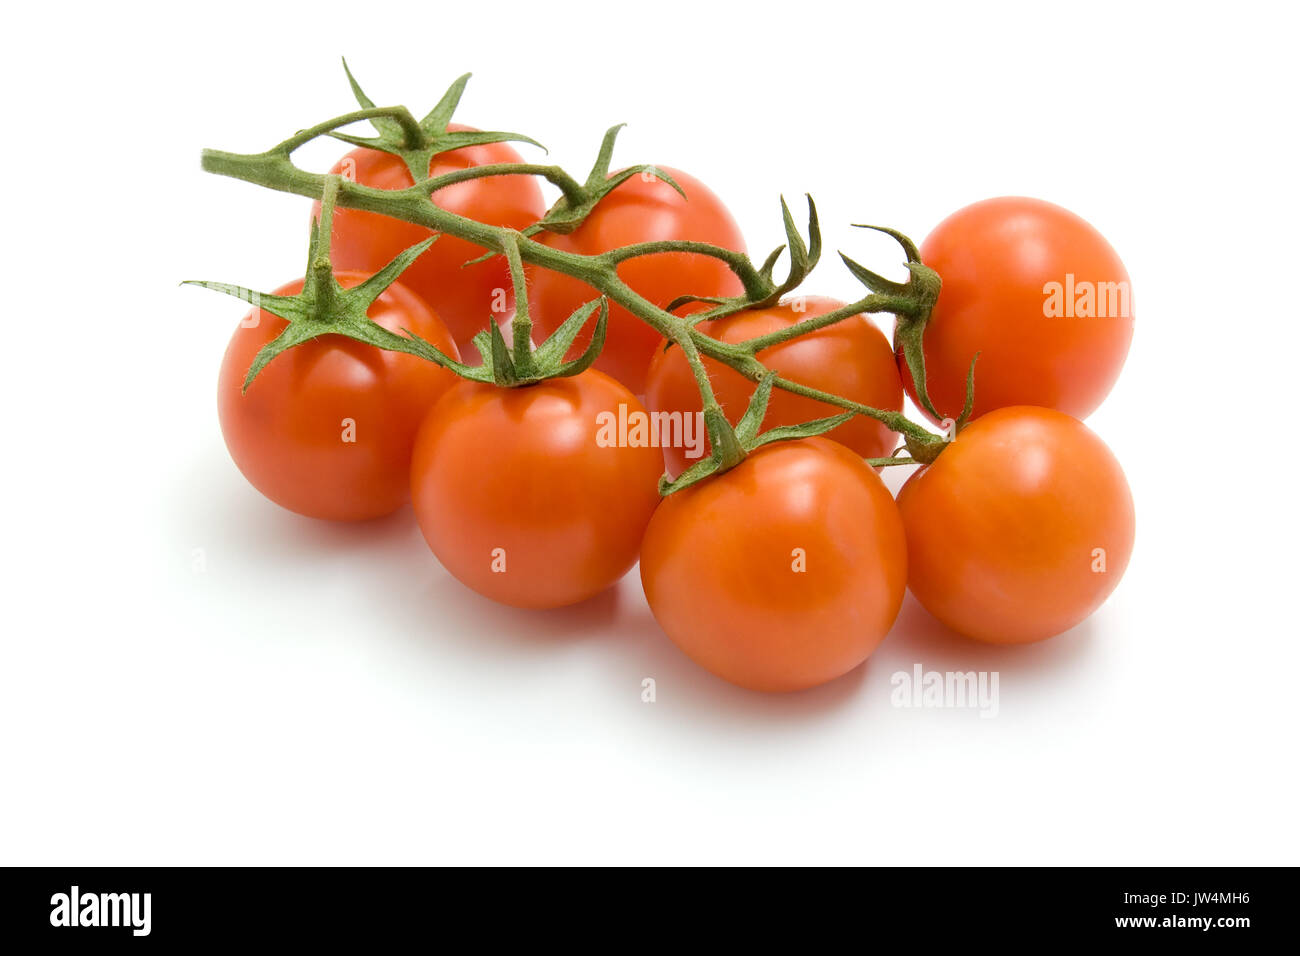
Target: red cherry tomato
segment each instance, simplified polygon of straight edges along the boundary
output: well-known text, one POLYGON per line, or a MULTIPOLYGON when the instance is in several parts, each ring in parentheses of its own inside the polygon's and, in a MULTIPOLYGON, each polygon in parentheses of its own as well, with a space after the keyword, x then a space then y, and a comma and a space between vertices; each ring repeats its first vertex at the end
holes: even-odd
MULTIPOLYGON (((969 364, 977 351, 981 354, 976 367, 974 416, 1009 405, 1033 405, 1054 408, 1082 420, 1108 395, 1124 364, 1134 329, 1128 271, 1104 237, 1083 219, 1058 206, 1035 199, 1008 197, 978 202, 947 217, 926 239, 919 251, 924 262, 939 272, 944 284, 924 337, 927 389, 938 412, 955 419, 963 408, 969 364)), ((915 401, 915 387, 900 353, 899 360, 905 386, 915 401)))
POLYGON ((915 472, 897 497, 907 534, 909 586, 920 603, 945 624, 964 635, 992 643, 1022 643, 1045 639, 1075 626, 1091 614, 1116 587, 1127 566, 1134 541, 1134 508, 1128 485, 1118 462, 1099 438, 1077 420, 1051 409, 1023 406, 996 410, 971 423, 933 463, 915 472))
POLYGON ((858 666, 886 636, 901 606, 907 577, 904 532, 896 505, 879 477, 845 446, 820 438, 764 445, 731 470, 668 496, 654 514, 642 545, 641 576, 651 611, 670 638, 691 658, 716 675, 741 686, 762 691, 794 691, 827 682, 858 666))
POLYGON ((662 458, 655 447, 606 444, 601 437, 602 414, 645 414, 641 404, 628 390, 606 375, 592 370, 519 388, 503 388, 460 380, 430 413, 417 438, 411 472, 413 506, 421 529, 436 558, 461 582, 492 600, 519 607, 548 608, 572 604, 593 596, 616 582, 635 562, 643 531, 657 504, 662 458))
MULTIPOLYGON (((323 335, 280 354, 263 369, 245 394, 240 389, 257 353, 287 327, 285 320, 262 310, 253 310, 234 333, 221 364, 218 387, 218 405, 221 428, 231 456, 245 477, 263 494, 281 506, 307 516, 336 520, 364 520, 395 512, 408 498, 411 451, 420 421, 456 378, 453 374, 415 356, 375 348, 338 335, 323 335)), ((368 312, 375 322, 395 333, 407 328, 453 357, 459 357, 448 330, 422 299, 400 284, 394 284, 379 296, 368 312)), ((339 283, 349 288, 367 279, 365 273, 338 272, 339 283)), ((275 290, 277 295, 294 295, 303 288, 301 279, 275 290)))
MULTIPOLYGON (((757 358, 787 379, 885 410, 901 411, 903 393, 891 347, 883 333, 864 315, 854 316, 815 332, 760 351, 757 358)), ((698 326, 700 330, 725 343, 735 343, 767 334, 839 308, 845 303, 822 297, 800 297, 766 309, 749 310, 698 326)), ((701 396, 690 368, 679 348, 671 347, 657 350, 648 374, 645 403, 651 412, 696 413, 702 410, 701 396)), ((898 435, 884 425, 860 415, 826 434, 866 458, 888 456, 898 444, 898 435)), ((732 369, 706 357, 704 363, 716 396, 728 419, 734 424, 743 416, 756 385, 732 369)), ((840 408, 774 388, 762 428, 805 422, 844 411, 840 408)), ((664 446, 666 469, 672 478, 702 456, 690 457, 691 449, 675 445, 664 446)))
MULTIPOLYGON (((499 322, 513 309, 512 284, 504 257, 461 268, 464 263, 485 253, 483 249, 465 240, 444 234, 403 273, 401 281, 424 299, 438 313, 462 347, 496 315, 499 322)), ((542 194, 533 176, 496 176, 461 182, 432 194, 433 202, 447 211, 491 225, 522 229, 541 218, 545 210, 542 194)), ((339 207, 334 212, 331 256, 337 267, 375 273, 399 253, 432 234, 422 227, 370 212, 339 207)), ((400 158, 382 151, 360 148, 345 155, 330 171, 369 187, 396 190, 414 185, 409 170, 400 158)), ((471 167, 524 161, 506 142, 460 148, 432 157, 428 175, 436 176, 471 167)), ((451 123, 450 131, 463 131, 471 128, 451 123)), ((319 201, 313 207, 313 216, 319 216, 319 201)))
MULTIPOLYGON (((686 193, 686 200, 664 181, 649 175, 634 175, 600 201, 578 229, 567 235, 544 233, 539 239, 555 249, 592 256, 634 243, 665 240, 694 240, 741 251, 746 247, 738 227, 725 206, 704 184, 679 170, 664 168, 686 193)), ((619 275, 630 288, 661 308, 682 294, 718 297, 739 294, 744 288, 728 267, 716 258, 697 254, 671 253, 630 259, 619 266, 619 275)), ((655 331, 619 305, 611 303, 605 346, 595 366, 613 376, 638 395, 644 391, 646 371, 654 350, 663 340, 655 331)), ((540 268, 530 272, 529 300, 532 319, 539 335, 549 335, 576 309, 599 294, 578 279, 540 268)), ((590 324, 577 339, 570 356, 577 356, 592 337, 590 324)))

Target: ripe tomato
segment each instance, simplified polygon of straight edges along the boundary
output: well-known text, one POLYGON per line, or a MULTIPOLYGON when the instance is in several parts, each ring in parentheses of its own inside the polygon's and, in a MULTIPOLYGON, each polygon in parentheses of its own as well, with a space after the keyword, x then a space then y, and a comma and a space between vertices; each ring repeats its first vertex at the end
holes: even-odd
POLYGON ((741 686, 762 691, 794 691, 827 682, 858 666, 883 639, 899 612, 906 584, 905 536, 896 505, 879 477, 846 447, 821 437, 762 446, 733 469, 668 496, 654 514, 642 545, 641 574, 650 609, 667 634, 691 658, 716 675, 741 686))
MULTIPOLYGON (((741 251, 746 247, 738 227, 725 206, 704 184, 677 169, 664 169, 686 192, 686 200, 664 181, 652 176, 634 175, 600 201, 578 229, 567 235, 544 233, 538 238, 553 248, 590 256, 635 243, 666 240, 694 240, 741 251)), ((629 287, 661 308, 683 294, 717 297, 742 293, 744 287, 726 265, 713 257, 686 253, 669 253, 632 259, 620 264, 618 274, 629 287)), ((652 329, 619 305, 611 303, 605 345, 595 366, 613 376, 638 395, 644 391, 646 372, 654 350, 664 340, 652 329)), ((539 336, 549 335, 580 306, 598 294, 578 279, 541 268, 530 270, 529 309, 539 336)), ((581 332, 569 356, 577 356, 591 339, 590 326, 581 332)))
MULTIPOLYGON (((263 494, 281 506, 307 516, 336 520, 365 520, 396 511, 408 498, 411 454, 416 432, 426 413, 456 378, 451 372, 408 354, 381 350, 338 335, 323 335, 280 354, 263 369, 244 394, 241 387, 257 353, 286 327, 285 319, 256 309, 237 328, 226 351, 219 374, 218 404, 221 427, 230 454, 245 477, 263 494)), ((379 296, 368 312, 373 321, 396 333, 408 328, 454 358, 459 356, 448 330, 422 299, 400 284, 394 284, 379 296)), ((339 283, 350 288, 368 277, 362 273, 338 272, 339 283)), ((277 295, 294 295, 303 288, 301 279, 275 290, 277 295)))
MULTIPOLYGON (((876 408, 901 411, 903 391, 888 339, 863 315, 858 315, 799 338, 762 350, 757 356, 769 367, 790 380, 827 391, 876 408)), ((788 327, 806 319, 838 309, 845 303, 822 297, 802 297, 765 309, 749 310, 698 326, 700 330, 723 342, 736 343, 788 327)), ((647 374, 646 403, 651 412, 698 413, 703 409, 698 387, 680 348, 658 349, 647 374)), ((859 416, 825 434, 865 457, 885 457, 896 448, 899 435, 873 419, 859 416)), ((756 385, 732 369, 707 357, 703 360, 716 396, 729 421, 736 424, 744 414, 756 385)), ((799 423, 840 413, 840 408, 774 388, 762 428, 799 423)), ((664 445, 664 453, 668 474, 673 478, 701 456, 691 458, 686 447, 664 445)))
POLYGON ((910 588, 921 604, 946 625, 965 635, 992 643, 1022 643, 1045 639, 1077 625, 1099 607, 1117 585, 1128 564, 1134 540, 1134 511, 1130 490, 1118 461, 1096 435, 1075 419, 1054 410, 1023 406, 996 410, 970 424, 933 463, 915 472, 897 497, 907 534, 910 588))
POLYGON ((622 403, 630 414, 645 412, 632 393, 604 374, 590 370, 573 377, 549 380, 526 387, 502 388, 463 380, 454 385, 428 416, 417 438, 411 472, 412 500, 421 530, 437 558, 458 580, 492 600, 519 607, 546 608, 572 604, 593 596, 616 582, 635 562, 643 531, 657 504, 661 459, 657 448, 607 444, 599 439, 602 412, 617 416, 622 403))
MULTIPOLYGON (((1058 206, 1035 199, 1008 197, 979 202, 950 215, 927 237, 920 249, 922 261, 939 272, 944 284, 924 337, 927 385, 934 406, 944 416, 956 418, 963 408, 969 366, 976 352, 981 353, 976 367, 974 416, 1009 405, 1049 406, 1082 420, 1108 395, 1126 359, 1133 332, 1131 292, 1126 268, 1104 237, 1083 219, 1058 206)), ((915 388, 900 352, 899 362, 905 385, 915 401, 915 388)))
MULTIPOLYGON (((512 287, 508 267, 502 256, 462 269, 464 263, 483 254, 483 249, 465 240, 444 234, 402 274, 401 281, 424 299, 438 313, 462 347, 496 315, 499 322, 512 310, 512 287)), ((492 225, 522 229, 541 218, 545 210, 542 194, 532 176, 496 176, 462 182, 433 193, 432 200, 444 210, 492 225)), ((337 267, 376 273, 401 251, 429 237, 429 229, 366 211, 338 207, 334 212, 331 256, 337 267)), ((370 187, 397 190, 414 185, 409 170, 400 158, 382 151, 360 148, 345 155, 330 171, 370 187)), ((428 174, 436 176, 475 166, 524 161, 506 142, 465 147, 434 156, 428 174)), ((471 128, 451 123, 451 132, 471 128)), ((313 216, 319 216, 319 202, 313 207, 313 216)))

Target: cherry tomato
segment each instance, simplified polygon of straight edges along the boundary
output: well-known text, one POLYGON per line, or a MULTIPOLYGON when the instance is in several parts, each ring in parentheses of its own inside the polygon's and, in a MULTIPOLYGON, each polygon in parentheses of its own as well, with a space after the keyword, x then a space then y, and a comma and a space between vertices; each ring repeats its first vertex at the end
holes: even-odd
MULTIPOLYGON (((679 170, 664 168, 686 193, 686 200, 664 181, 649 175, 634 175, 600 201, 578 229, 567 235, 544 233, 539 239, 555 249, 591 256, 634 243, 665 240, 694 240, 741 251, 746 247, 738 227, 723 203, 702 183, 679 170)), ((715 257, 686 253, 669 253, 631 259, 618 266, 619 277, 634 291, 662 308, 682 294, 718 297, 739 294, 744 288, 727 266, 715 257)), ((605 345, 595 366, 613 376, 638 395, 644 391, 646 372, 654 350, 663 340, 654 330, 619 305, 611 303, 605 345)), ((549 335, 577 308, 599 294, 576 278, 539 268, 531 271, 529 297, 532 318, 539 335, 549 335)), ((583 330, 570 354, 575 357, 590 340, 591 326, 583 330)))
MULTIPOLYGON (((757 358, 787 379, 885 410, 901 411, 903 392, 891 348, 884 334, 864 315, 857 315, 796 339, 760 351, 757 358)), ((736 343, 788 327, 806 319, 840 308, 844 303, 824 297, 802 297, 765 309, 749 310, 698 326, 700 330, 725 343, 736 343)), ((679 348, 658 349, 650 367, 646 389, 646 404, 651 412, 699 413, 702 409, 701 395, 689 366, 679 348)), ((863 457, 885 457, 897 447, 898 435, 884 425, 861 415, 825 434, 847 446, 863 457)), ((703 362, 720 405, 733 425, 743 416, 756 385, 732 369, 706 357, 703 362)), ((840 408, 774 388, 762 428, 805 422, 844 411, 840 408)), ((690 457, 693 450, 677 445, 664 445, 665 464, 672 478, 702 456, 690 457)))
MULTIPOLYGON (((221 429, 233 460, 250 483, 275 503, 306 516, 336 520, 363 520, 387 515, 408 500, 411 452, 418 427, 428 411, 456 378, 452 373, 417 357, 376 348, 338 335, 324 335, 279 354, 260 373, 243 395, 241 387, 257 353, 287 327, 284 319, 256 309, 237 328, 226 351, 219 374, 218 405, 221 429)), ((399 283, 384 291, 368 311, 374 321, 393 332, 411 330, 454 358, 459 356, 448 330, 422 299, 399 283)), ((347 288, 365 281, 366 273, 340 272, 336 278, 347 288)), ((303 286, 301 278, 276 290, 277 295, 295 295, 303 286)))
MULTIPOLYGON (((402 282, 419 295, 438 313, 463 348, 494 314, 500 322, 513 308, 511 279, 503 256, 462 268, 464 263, 483 254, 483 248, 448 234, 444 234, 402 274, 402 282)), ((511 175, 468 180, 432 193, 433 202, 447 211, 491 225, 522 229, 541 218, 545 210, 542 194, 533 177, 511 175)), ((366 211, 338 207, 334 212, 331 256, 337 267, 375 273, 402 251, 430 236, 429 229, 366 211)), ((400 158, 382 151, 360 148, 345 155, 330 171, 370 187, 395 190, 414 185, 409 170, 400 158)), ((506 142, 460 148, 432 157, 428 175, 436 176, 475 166, 524 161, 506 142)), ((471 128, 451 123, 449 130, 462 131, 471 128)), ((319 202, 313 208, 313 216, 319 216, 319 202)))
MULTIPOLYGON (((1033 405, 1054 408, 1082 420, 1105 399, 1122 370, 1134 329, 1129 275, 1107 240, 1083 219, 1058 206, 1035 199, 1008 197, 978 202, 949 216, 927 237, 920 250, 923 261, 939 272, 944 284, 924 337, 927 389, 938 412, 955 419, 963 408, 969 365, 976 352, 981 353, 976 368, 974 416, 1009 405, 1033 405)), ((899 362, 905 386, 915 401, 915 389, 900 351, 899 362)))
POLYGON ((762 445, 733 469, 672 494, 658 507, 646 533, 641 555, 641 574, 650 609, 667 634, 687 655, 714 674, 740 686, 763 691, 793 691, 827 682, 858 666, 885 637, 901 606, 907 576, 904 532, 895 502, 878 476, 847 448, 825 438, 762 445))
POLYGON ((462 380, 451 388, 420 429, 411 470, 412 496, 417 519, 430 548, 450 573, 478 593, 504 604, 529 608, 559 607, 583 601, 615 583, 635 562, 642 535, 659 499, 657 485, 663 461, 657 448, 607 442, 601 434, 604 414, 618 416, 621 404, 630 416, 645 413, 640 403, 626 388, 603 374, 590 369, 574 377, 548 380, 528 387, 503 388, 462 380))
POLYGON ((1098 608, 1117 585, 1128 564, 1134 540, 1134 511, 1130 490, 1118 461, 1096 435, 1075 419, 1054 410, 1024 406, 996 410, 971 423, 933 463, 915 472, 897 497, 907 534, 910 588, 923 606, 952 629, 982 641, 1008 644, 1043 640, 1077 625, 1098 608))

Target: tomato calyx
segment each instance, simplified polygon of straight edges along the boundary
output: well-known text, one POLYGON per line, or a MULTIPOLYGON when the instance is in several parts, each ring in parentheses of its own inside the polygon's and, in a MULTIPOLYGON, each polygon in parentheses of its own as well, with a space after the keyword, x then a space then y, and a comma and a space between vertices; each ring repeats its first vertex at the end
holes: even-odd
POLYGON ((943 285, 940 275, 922 262, 917 245, 904 234, 891 228, 864 224, 853 224, 857 228, 871 229, 890 236, 898 242, 905 253, 909 279, 906 283, 892 281, 867 269, 841 253, 841 257, 848 268, 872 293, 880 297, 878 310, 895 314, 894 348, 903 355, 916 385, 919 404, 936 419, 944 418, 934 408, 926 387, 924 352, 922 346, 924 332, 943 285))
MULTIPOLYGON (((685 199, 686 193, 669 173, 651 164, 643 164, 625 168, 610 176, 609 170, 617 135, 626 124, 617 124, 606 131, 595 161, 585 181, 581 183, 558 167, 481 167, 488 170, 528 172, 544 176, 560 189, 562 194, 540 220, 521 230, 521 235, 530 238, 542 232, 570 234, 581 225, 601 201, 619 186, 638 175, 651 176, 666 183, 685 199)), ((466 263, 472 265, 489 260, 500 253, 491 251, 466 263)), ((449 174, 430 182, 459 181, 456 174, 449 174)), ((495 174, 466 170, 459 178, 495 174)))
POLYGON ((577 229, 600 201, 632 177, 640 175, 651 176, 666 183, 684 198, 688 198, 680 185, 665 171, 653 165, 645 164, 625 168, 611 175, 609 171, 617 135, 626 124, 618 124, 608 129, 604 135, 597 157, 585 181, 574 189, 566 191, 538 222, 523 230, 524 235, 531 236, 543 231, 566 235, 577 229))
MULTIPOLYGON (((514 347, 508 347, 495 320, 472 340, 482 356, 481 365, 473 366, 454 359, 408 329, 397 335, 368 318, 368 309, 438 237, 433 236, 403 251, 381 270, 354 287, 345 288, 336 279, 330 256, 333 214, 342 177, 328 176, 319 219, 314 222, 309 241, 309 260, 302 291, 293 296, 272 295, 225 283, 189 280, 182 284, 196 285, 236 297, 289 322, 283 332, 258 352, 243 383, 244 392, 271 360, 289 349, 324 334, 337 334, 383 349, 399 351, 430 361, 468 380, 508 387, 528 385, 551 378, 577 375, 592 365, 604 344, 609 306, 604 298, 581 305, 543 344, 533 349, 525 295, 513 321, 514 347), (565 362, 565 354, 585 322, 600 308, 590 345, 579 358, 565 362)), ((516 239, 508 237, 505 244, 517 293, 521 294, 524 276, 516 239)))
MULTIPOLYGON (((455 80, 432 110, 419 122, 403 107, 368 117, 377 134, 372 137, 361 137, 333 130, 329 131, 329 136, 354 146, 378 150, 394 155, 403 160, 416 184, 428 179, 431 161, 436 155, 465 147, 502 142, 523 142, 545 149, 538 142, 524 135, 510 132, 448 129, 453 113, 458 105, 471 74, 467 73, 455 80)), ((343 66, 357 102, 363 110, 377 110, 375 104, 363 91, 344 59, 343 66)))
POLYGON ((710 456, 690 466, 675 479, 661 478, 659 488, 661 496, 667 496, 713 476, 727 471, 739 464, 747 454, 769 443, 819 436, 855 417, 852 411, 795 425, 776 426, 763 432, 759 430, 766 413, 772 389, 777 375, 769 370, 761 379, 741 419, 733 428, 715 401, 703 411, 712 450, 710 456))
MULTIPOLYGON (((671 313, 689 303, 707 303, 715 307, 692 314, 689 320, 693 324, 723 318, 744 310, 772 307, 785 295, 798 288, 819 262, 822 250, 822 239, 816 207, 810 194, 805 194, 808 207, 807 242, 800 234, 784 196, 780 199, 783 221, 787 242, 773 250, 756 270, 747 257, 736 254, 735 260, 725 259, 742 283, 744 291, 741 295, 721 298, 690 295, 682 295, 671 301, 664 309, 671 313), (775 267, 781 256, 788 249, 790 261, 786 279, 778 284, 774 278, 775 267)), ((698 243, 667 241, 641 244, 616 251, 619 261, 633 256, 666 252, 699 252, 698 243)))
POLYGON ((181 284, 196 285, 238 298, 285 320, 288 324, 280 334, 257 353, 242 385, 244 393, 263 369, 276 357, 288 349, 325 334, 338 334, 376 347, 413 354, 454 370, 460 363, 409 330, 403 336, 390 331, 367 317, 369 308, 438 237, 431 237, 403 251, 378 272, 356 286, 345 288, 337 281, 330 257, 333 211, 341 177, 331 176, 327 180, 319 219, 314 222, 309 241, 308 265, 301 292, 291 297, 262 293, 229 283, 189 280, 181 284))
POLYGON ((479 367, 454 370, 462 377, 503 387, 516 387, 534 384, 548 379, 578 375, 592 366, 604 346, 609 311, 607 298, 603 297, 580 306, 546 339, 534 349, 531 340, 532 323, 529 313, 525 276, 518 246, 518 234, 506 236, 504 247, 515 291, 516 312, 511 320, 513 347, 507 346, 499 325, 494 321, 488 321, 488 328, 474 336, 473 341, 483 359, 479 367), (598 307, 599 312, 590 343, 578 358, 568 361, 564 358, 577 335, 598 307))
MULTIPOLYGON (((852 274, 868 288, 869 294, 860 300, 727 347, 718 357, 755 382, 767 371, 757 357, 761 351, 865 313, 893 313, 899 323, 912 323, 922 329, 936 301, 941 284, 939 275, 920 261, 915 244, 903 233, 886 227, 858 226, 884 232, 898 241, 906 254, 909 279, 905 282, 893 282, 866 268, 841 252, 840 257, 852 274)), ((902 435, 909 457, 892 456, 868 461, 873 467, 896 464, 930 463, 944 448, 945 437, 936 435, 910 421, 903 413, 874 408, 776 377, 772 383, 788 391, 844 408, 847 412, 873 418, 902 435)), ((788 208, 782 203, 791 242, 792 275, 816 264, 820 249, 815 209, 810 196, 810 244, 805 251, 790 219, 788 208)), ((733 314, 742 297, 737 297, 724 308, 690 315, 691 325, 720 314, 733 314)), ((966 406, 956 428, 963 427, 973 405, 973 365, 972 361, 966 406)), ((743 308, 769 307, 780 298, 753 303, 743 308)), ((770 276, 772 263, 782 250, 778 249, 765 265, 764 274, 770 276)))

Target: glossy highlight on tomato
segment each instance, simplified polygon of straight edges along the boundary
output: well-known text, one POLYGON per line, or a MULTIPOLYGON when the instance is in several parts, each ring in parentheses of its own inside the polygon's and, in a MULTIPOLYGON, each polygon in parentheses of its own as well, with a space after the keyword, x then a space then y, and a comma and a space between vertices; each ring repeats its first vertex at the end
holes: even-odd
POLYGON ((1080 623, 1101 605, 1118 584, 1128 564, 1134 543, 1134 505, 1122 468, 1105 444, 1081 422, 1055 410, 1023 406, 996 410, 969 424, 933 463, 918 470, 899 491, 898 503, 906 530, 909 561, 909 588, 927 610, 955 631, 981 641, 1004 644, 1033 642, 1057 635, 1080 623))
MULTIPOLYGON (((381 350, 340 335, 323 335, 283 352, 264 367, 245 393, 240 393, 247 373, 258 352, 286 328, 285 319, 255 308, 234 332, 221 365, 218 386, 218 409, 222 432, 233 460, 250 483, 276 504, 310 517, 344 521, 372 519, 392 513, 408 500, 411 452, 418 427, 429 410, 456 379, 452 373, 422 359, 401 352, 381 350)), ((370 318, 393 333, 408 329, 452 357, 459 357, 447 328, 421 298, 399 283, 386 289, 369 309, 370 318)), ((362 273, 340 272, 335 275, 342 286, 353 287, 368 278, 362 273)), ((304 287, 301 278, 274 291, 276 295, 294 295, 304 287)))
POLYGON ((895 503, 879 477, 845 446, 821 437, 760 446, 734 468, 672 494, 659 506, 646 532, 641 554, 641 575, 649 606, 664 631, 688 656, 719 677, 746 688, 778 692, 809 688, 834 679, 859 666, 889 632, 901 605, 908 573, 904 529, 895 503))
MULTIPOLYGON (((1036 199, 1004 196, 963 208, 940 223, 919 247, 922 260, 941 275, 943 286, 924 335, 927 390, 939 414, 955 419, 963 409, 969 366, 977 352, 974 417, 1010 405, 1032 405, 1053 408, 1083 420, 1106 398, 1119 375, 1130 347, 1134 324, 1131 285, 1124 264, 1104 237, 1086 221, 1062 207, 1036 199)), ((905 386, 915 402, 917 393, 900 351, 899 363, 905 386)))
POLYGON ((599 440, 601 413, 645 413, 640 403, 627 389, 601 372, 591 371, 513 389, 461 380, 438 402, 419 432, 411 468, 412 500, 420 528, 436 557, 453 576, 482 595, 508 605, 529 608, 557 608, 585 600, 614 584, 635 563, 643 532, 659 500, 657 486, 663 463, 658 448, 607 444, 599 440))
MULTIPOLYGON (((767 348, 756 354, 760 361, 786 379, 884 410, 901 411, 903 391, 890 343, 866 315, 859 314, 819 330, 767 348)), ((800 296, 767 308, 746 310, 724 318, 699 324, 699 330, 725 343, 737 343, 784 329, 807 319, 836 310, 846 304, 826 297, 800 296)), ((657 350, 649 371, 646 388, 646 405, 651 412, 694 413, 702 410, 700 391, 681 349, 670 347, 657 350)), ((860 414, 825 434, 866 458, 886 457, 896 449, 900 437, 885 425, 860 414)), ((738 372, 713 359, 703 361, 716 397, 729 421, 736 424, 744 414, 756 385, 738 372)), ((844 409, 778 389, 772 391, 762 429, 797 424, 840 413, 844 409)), ((685 447, 670 445, 664 448, 667 471, 672 478, 700 458, 691 458, 685 447)))
MULTIPOLYGON (((402 275, 402 282, 427 302, 445 322, 462 350, 473 356, 473 347, 465 348, 474 334, 486 328, 493 315, 499 323, 513 310, 513 288, 506 262, 501 256, 470 266, 463 265, 486 251, 465 240, 443 233, 402 275)), ((522 229, 541 218, 545 210, 541 190, 532 176, 510 175, 471 179, 433 192, 432 202, 447 211, 491 225, 522 229)), ((339 207, 333 212, 332 257, 336 267, 375 273, 404 250, 430 237, 431 231, 423 227, 367 211, 339 207)), ((397 190, 413 186, 413 180, 402 158, 382 151, 362 147, 345 155, 330 171, 368 187, 397 190)), ((506 142, 463 147, 433 156, 428 170, 431 177, 477 166, 523 162, 522 157, 506 142)), ((457 123, 446 127, 453 132, 473 129, 457 123)), ((313 206, 313 218, 319 217, 320 203, 313 206)))
MULTIPOLYGON (((745 244, 736 222, 718 197, 697 179, 679 170, 662 167, 685 192, 685 199, 663 180, 647 173, 634 175, 602 199, 577 229, 566 235, 543 233, 538 239, 556 249, 584 255, 595 255, 636 243, 665 240, 694 240, 744 252, 745 244)), ((731 270, 717 258, 693 253, 666 253, 632 259, 619 264, 618 275, 631 289, 661 308, 683 294, 719 297, 739 294, 744 288, 731 270)), ((617 379, 638 395, 644 391, 647 367, 662 338, 654 330, 618 304, 611 302, 605 346, 595 366, 617 379)), ((539 335, 549 335, 581 305, 600 294, 578 279, 542 268, 530 269, 529 304, 535 328, 539 335)), ((579 335, 569 355, 576 357, 590 340, 590 327, 579 335)), ((680 309, 683 314, 701 306, 680 309)))

